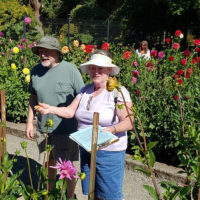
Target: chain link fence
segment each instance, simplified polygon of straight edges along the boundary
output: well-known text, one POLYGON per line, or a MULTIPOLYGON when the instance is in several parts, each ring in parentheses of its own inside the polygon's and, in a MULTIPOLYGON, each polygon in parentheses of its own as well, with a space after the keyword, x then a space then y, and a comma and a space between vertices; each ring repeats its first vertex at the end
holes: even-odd
POLYGON ((101 21, 101 20, 97 21, 73 20, 69 18, 70 19, 60 19, 50 20, 52 19, 47 20, 43 20, 43 29, 45 33, 45 34, 49 34, 53 35, 57 37, 64 37, 68 44, 71 40, 78 39, 84 43, 88 43, 92 42, 97 44, 102 42, 103 41, 112 42, 120 39, 120 38, 122 31, 122 27, 121 27, 119 22, 112 22, 108 20, 101 21))

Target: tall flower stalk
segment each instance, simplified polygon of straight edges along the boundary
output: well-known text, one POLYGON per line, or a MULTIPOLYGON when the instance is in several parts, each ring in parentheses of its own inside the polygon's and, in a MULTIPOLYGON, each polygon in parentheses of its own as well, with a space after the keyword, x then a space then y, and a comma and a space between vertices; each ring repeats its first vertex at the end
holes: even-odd
POLYGON ((31 172, 30 167, 29 157, 27 151, 27 142, 23 141, 22 143, 21 141, 21 147, 24 149, 27 161, 28 167, 29 177, 32 190, 33 190, 33 185, 31 172))
MULTIPOLYGON (((48 128, 53 126, 53 120, 51 119, 47 119, 45 126, 46 127, 45 142, 46 158, 47 160, 46 161, 47 177, 47 184, 46 188, 48 192, 49 190, 49 159, 50 151, 52 150, 50 145, 48 145, 48 136, 49 138, 48 128)), ((48 195, 46 195, 47 200, 48 199, 48 195)))
MULTIPOLYGON (((60 175, 59 179, 61 180, 62 178, 63 182, 61 192, 61 200, 63 199, 63 197, 65 190, 65 184, 67 179, 72 180, 72 179, 80 177, 76 175, 77 171, 75 167, 72 162, 68 160, 69 161, 62 161, 62 160, 60 157, 58 161, 57 161, 55 166, 50 166, 51 168, 58 169, 60 171, 60 175)), ((74 191, 72 196, 73 197, 74 195, 74 191)), ((76 182, 76 184, 78 180, 77 178, 76 182)), ((75 188, 74 189, 75 191, 75 188)))
POLYGON ((152 149, 147 147, 147 144, 145 135, 142 123, 139 117, 136 112, 136 110, 133 106, 132 110, 129 108, 128 107, 126 103, 125 98, 122 91, 121 90, 121 86, 118 82, 117 84, 117 80, 114 76, 114 78, 109 77, 108 81, 107 82, 107 89, 108 91, 112 91, 116 88, 120 93, 122 97, 125 108, 128 115, 128 117, 132 125, 132 129, 133 129, 137 139, 139 145, 144 155, 144 156, 148 170, 147 174, 151 173, 150 174, 151 179, 155 189, 158 199, 161 200, 163 199, 160 192, 157 184, 155 175, 153 167, 155 162, 154 154, 153 156, 149 156, 153 154, 152 149), (132 120, 131 116, 135 117, 138 119, 142 132, 144 145, 142 145, 142 143, 140 139, 134 123, 134 120, 132 120), (131 110, 132 113, 130 113, 131 110))

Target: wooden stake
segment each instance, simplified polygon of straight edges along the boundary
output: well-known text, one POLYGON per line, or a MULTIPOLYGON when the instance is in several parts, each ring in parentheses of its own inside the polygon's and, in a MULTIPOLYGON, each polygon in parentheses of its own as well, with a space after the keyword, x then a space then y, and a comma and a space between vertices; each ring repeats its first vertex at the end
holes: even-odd
POLYGON ((93 125, 92 136, 91 153, 90 170, 90 174, 89 187, 89 191, 88 200, 94 200, 95 181, 96 167, 96 156, 97 148, 98 132, 99 115, 99 113, 95 112, 93 116, 93 125))
POLYGON ((1 171, 2 156, 2 144, 1 140, 2 136, 2 127, 0 122, 0 173, 1 171))
POLYGON ((5 91, 0 91, 1 99, 1 131, 2 129, 1 134, 1 145, 2 143, 1 150, 1 155, 2 159, 6 150, 6 106, 5 95, 5 91))

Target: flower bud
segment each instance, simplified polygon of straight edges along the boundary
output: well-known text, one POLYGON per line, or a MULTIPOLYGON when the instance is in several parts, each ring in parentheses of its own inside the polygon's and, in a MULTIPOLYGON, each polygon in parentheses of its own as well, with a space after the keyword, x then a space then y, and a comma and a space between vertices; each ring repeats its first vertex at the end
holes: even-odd
POLYGON ((117 85, 117 81, 116 77, 109 77, 107 81, 107 86, 106 84, 107 89, 109 92, 113 91, 116 87, 117 85))
POLYGON ((79 175, 80 179, 80 180, 84 180, 86 178, 86 174, 81 172, 79 175))
POLYGON ((53 124, 53 120, 51 119, 47 119, 45 126, 47 127, 51 127, 55 124, 53 124))

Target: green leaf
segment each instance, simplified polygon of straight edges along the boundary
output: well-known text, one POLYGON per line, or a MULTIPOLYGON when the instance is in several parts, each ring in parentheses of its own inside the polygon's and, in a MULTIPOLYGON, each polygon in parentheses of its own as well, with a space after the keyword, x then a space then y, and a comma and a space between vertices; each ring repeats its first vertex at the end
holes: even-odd
POLYGON ((158 144, 157 140, 156 142, 149 142, 147 145, 148 150, 152 149, 154 147, 158 144))
POLYGON ((141 172, 145 174, 150 177, 151 175, 151 173, 143 168, 141 167, 136 166, 135 168, 134 166, 134 170, 140 171, 141 172))
POLYGON ((151 186, 147 185, 143 185, 144 188, 149 192, 150 196, 151 196, 155 199, 153 200, 158 200, 158 197, 155 189, 151 186))
POLYGON ((155 161, 155 156, 152 150, 150 150, 148 151, 149 155, 150 163, 151 167, 154 167, 155 161))

